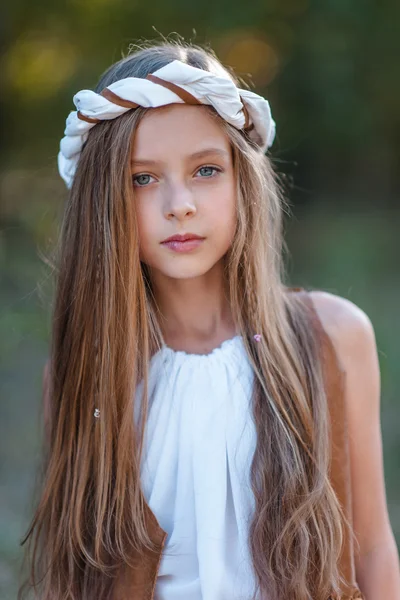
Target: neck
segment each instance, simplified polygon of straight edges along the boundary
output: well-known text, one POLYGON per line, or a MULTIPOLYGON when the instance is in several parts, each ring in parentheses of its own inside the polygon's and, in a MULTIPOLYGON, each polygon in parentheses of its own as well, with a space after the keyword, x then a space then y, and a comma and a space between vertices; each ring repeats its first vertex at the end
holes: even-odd
POLYGON ((195 278, 173 279, 153 271, 151 276, 154 298, 160 313, 160 326, 166 344, 171 348, 188 352, 200 353, 207 352, 220 345, 223 341, 232 337, 237 333, 233 318, 223 274, 223 262, 219 261, 216 265, 205 274, 195 278))

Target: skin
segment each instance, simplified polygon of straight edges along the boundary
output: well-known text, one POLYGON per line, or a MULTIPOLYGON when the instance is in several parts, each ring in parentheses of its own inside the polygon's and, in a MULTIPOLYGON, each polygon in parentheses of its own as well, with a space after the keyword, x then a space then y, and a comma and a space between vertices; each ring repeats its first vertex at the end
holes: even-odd
POLYGON ((400 600, 400 576, 398 551, 389 518, 386 498, 381 428, 380 423, 380 372, 377 347, 372 323, 364 311, 354 303, 337 295, 321 291, 310 292, 323 326, 332 340, 339 359, 346 373, 345 394, 348 425, 352 488, 352 506, 354 531, 359 545, 359 551, 355 557, 356 579, 361 590, 367 600, 400 600))
POLYGON ((236 333, 223 282, 223 258, 232 242, 236 226, 236 189, 230 143, 217 121, 202 107, 177 104, 171 104, 148 112, 138 126, 132 149, 132 184, 134 188, 137 212, 141 260, 150 268, 155 298, 162 314, 161 325, 166 344, 175 349, 200 354, 209 352, 236 333), (177 233, 192 233, 206 237, 201 246, 189 253, 179 254, 159 243, 177 233))
MULTIPOLYGON (((155 297, 163 317, 161 323, 166 344, 175 349, 200 354, 208 353, 236 333, 223 284, 223 258, 233 239, 236 223, 234 174, 228 138, 203 107, 177 104, 154 109, 148 112, 138 127, 132 151, 132 171, 138 219, 141 258, 150 268, 155 297), (207 239, 199 248, 188 254, 177 254, 159 244, 174 233, 197 233, 207 239), (223 153, 210 152, 193 158, 191 154, 213 147, 223 153), (209 167, 221 168, 222 173, 213 172, 209 167)), ((374 329, 367 314, 351 301, 331 293, 312 290, 311 295, 321 321, 332 341, 345 373, 345 392, 352 482, 353 522, 359 549, 355 556, 356 580, 366 600, 400 600, 399 557, 393 532, 390 523, 386 499, 380 417, 380 371, 374 329)), ((49 367, 48 361, 44 368, 43 391, 46 414, 49 367)))
MULTIPOLYGON (((395 539, 390 523, 386 497, 380 415, 380 372, 377 348, 373 326, 367 314, 351 301, 330 293, 319 291, 310 292, 322 324, 333 342, 339 360, 346 374, 345 381, 345 396, 348 427, 352 490, 352 508, 354 529, 359 548, 355 555, 356 581, 366 600, 398 600, 400 596, 400 579, 399 556, 395 539)), ((49 403, 48 391, 49 361, 44 367, 43 392, 45 419, 49 403)))
MULTIPOLYGON (((145 170, 135 166, 133 174, 147 172, 153 176, 138 179, 147 186, 136 190, 142 260, 150 265, 155 284, 156 297, 165 317, 164 330, 167 341, 173 347, 196 353, 207 353, 234 333, 222 285, 222 258, 231 243, 235 225, 235 201, 233 169, 229 159, 223 164, 217 156, 206 157, 206 161, 189 159, 191 153, 210 146, 228 150, 229 143, 215 121, 197 106, 171 105, 150 112, 140 124, 133 155, 159 161, 145 170), (158 244, 161 240, 175 233, 188 231, 207 236, 207 244, 191 255, 176 255, 158 244), (224 175, 216 179, 198 181, 195 175, 203 163, 226 167, 224 175)), ((400 599, 399 557, 388 513, 385 489, 380 412, 380 370, 373 326, 365 312, 351 301, 327 292, 313 291, 311 295, 322 323, 332 340, 346 374, 345 392, 352 480, 353 523, 359 550, 355 558, 356 580, 367 600, 400 599)))

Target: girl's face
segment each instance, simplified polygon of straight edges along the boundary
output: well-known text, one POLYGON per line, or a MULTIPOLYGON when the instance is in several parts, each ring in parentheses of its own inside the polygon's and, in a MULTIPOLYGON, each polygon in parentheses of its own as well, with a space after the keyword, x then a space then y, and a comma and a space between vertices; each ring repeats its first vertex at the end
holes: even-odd
POLYGON ((236 187, 229 140, 218 124, 203 107, 179 104, 171 104, 147 112, 137 129, 133 146, 132 163, 132 183, 134 187, 139 231, 140 259, 152 269, 158 271, 165 276, 178 279, 190 278, 205 274, 222 258, 231 245, 236 225, 236 187), (177 234, 194 234, 203 238, 200 242, 188 244, 167 244, 162 241, 177 234))

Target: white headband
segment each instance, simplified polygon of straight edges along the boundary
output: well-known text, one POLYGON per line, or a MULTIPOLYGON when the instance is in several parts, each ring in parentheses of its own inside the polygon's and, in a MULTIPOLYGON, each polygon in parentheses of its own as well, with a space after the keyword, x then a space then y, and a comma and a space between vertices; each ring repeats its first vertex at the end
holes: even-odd
POLYGON ((91 128, 102 120, 114 119, 133 108, 141 107, 157 107, 173 103, 203 104, 212 105, 222 118, 237 128, 247 130, 250 136, 264 151, 272 145, 275 135, 275 122, 272 118, 268 101, 256 93, 237 87, 231 79, 186 64, 175 60, 144 78, 129 77, 112 83, 98 94, 91 90, 82 90, 74 95, 73 101, 78 110, 70 112, 66 120, 65 136, 61 139, 58 160, 59 171, 68 188, 71 187, 81 150, 91 128))

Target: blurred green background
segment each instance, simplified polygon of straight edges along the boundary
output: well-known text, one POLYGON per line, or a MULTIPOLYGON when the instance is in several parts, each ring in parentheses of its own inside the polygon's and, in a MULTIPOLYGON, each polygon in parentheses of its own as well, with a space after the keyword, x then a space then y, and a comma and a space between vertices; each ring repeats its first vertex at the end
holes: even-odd
POLYGON ((42 260, 56 239, 61 211, 67 192, 57 170, 56 159, 68 112, 74 109, 71 96, 80 89, 93 87, 103 70, 129 52, 129 45, 141 39, 160 39, 160 34, 212 47, 220 59, 269 99, 278 129, 271 156, 284 177, 293 215, 286 223, 286 238, 290 253, 288 271, 290 284, 322 288, 352 300, 368 314, 375 328, 382 378, 381 416, 388 506, 395 537, 400 542, 399 405, 400 372, 398 366, 400 330, 399 308, 400 286, 398 269, 400 212, 398 199, 400 188, 400 83, 398 61, 400 54, 400 3, 396 0, 385 0, 379 3, 366 0, 252 0, 244 4, 238 0, 190 2, 179 0, 144 2, 133 0, 42 0, 35 2, 15 0, 0 8, 2 28, 1 70, 2 76, 0 162, 1 185, 0 224, 1 297, 0 316, 0 474, 0 597, 5 600, 16 598, 17 575, 22 553, 18 544, 29 522, 42 433, 40 416, 42 373, 48 350, 52 293, 50 270, 42 260))

